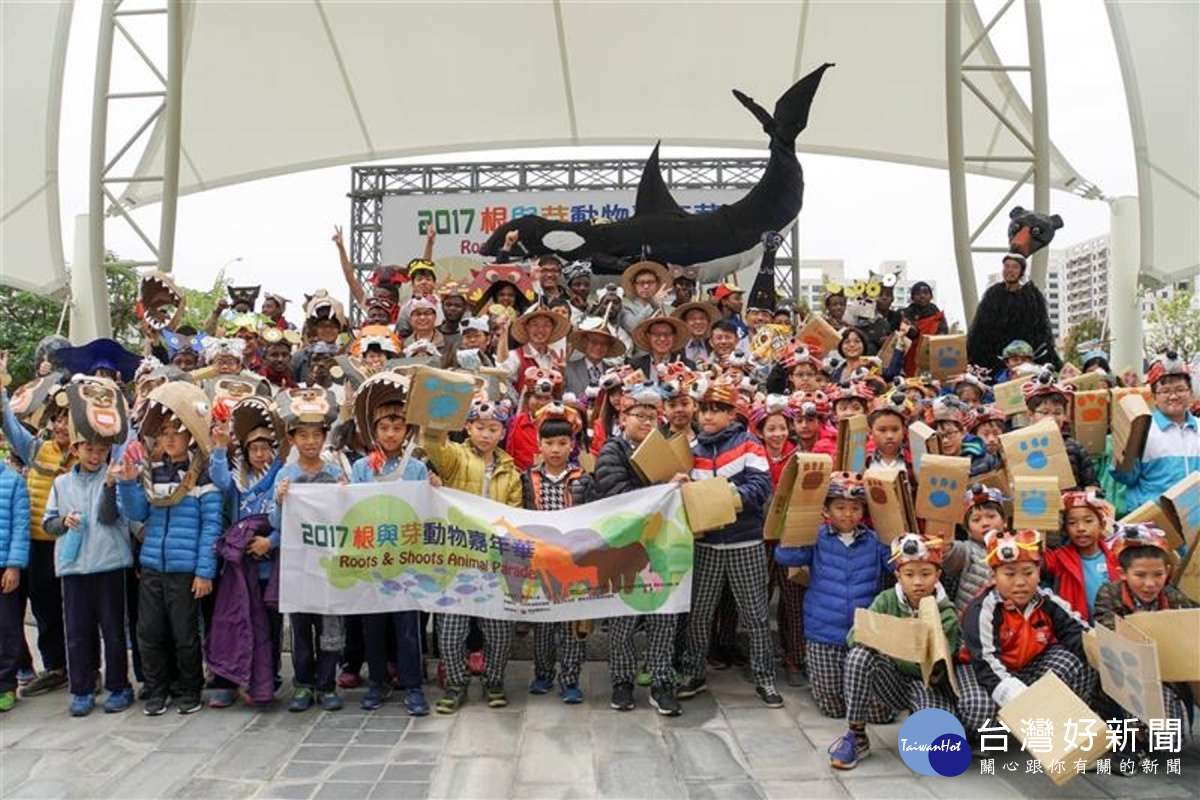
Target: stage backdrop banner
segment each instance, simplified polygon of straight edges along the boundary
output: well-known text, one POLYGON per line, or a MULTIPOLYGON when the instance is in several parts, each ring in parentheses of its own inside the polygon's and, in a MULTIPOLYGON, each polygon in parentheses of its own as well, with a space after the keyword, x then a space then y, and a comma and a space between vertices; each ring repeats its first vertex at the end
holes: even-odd
POLYGON ((281 537, 280 611, 339 615, 414 610, 513 620, 556 621, 689 611, 693 542, 677 486, 656 486, 561 511, 539 512, 514 508, 456 490, 431 488, 427 483, 398 481, 369 484, 292 486, 284 504, 281 537))

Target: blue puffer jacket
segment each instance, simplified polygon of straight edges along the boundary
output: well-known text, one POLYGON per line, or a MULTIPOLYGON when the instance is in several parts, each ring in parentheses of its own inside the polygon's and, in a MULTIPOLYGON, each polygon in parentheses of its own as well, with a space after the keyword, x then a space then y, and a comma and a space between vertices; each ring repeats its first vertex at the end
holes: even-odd
POLYGON ((734 544, 761 539, 766 510, 773 489, 769 465, 763 445, 747 432, 742 422, 734 422, 723 430, 712 434, 700 433, 693 447, 694 463, 690 476, 693 481, 719 476, 726 478, 738 491, 743 506, 735 521, 723 528, 706 533, 697 543, 703 545, 734 544))
POLYGON ((856 609, 868 607, 880 590, 884 574, 890 570, 890 547, 880 542, 874 530, 860 525, 853 543, 847 547, 827 522, 820 527, 816 544, 799 547, 776 547, 775 555, 776 562, 785 567, 810 567, 811 579, 804 603, 804 629, 806 638, 820 644, 845 646, 847 634, 853 626, 856 609))
POLYGON ((25 568, 28 564, 30 536, 30 500, 25 481, 19 474, 0 463, 0 568, 14 567, 25 568))
MULTIPOLYGON (((118 504, 123 516, 131 520, 145 522, 144 537, 140 552, 140 564, 144 568, 167 573, 190 573, 210 580, 215 576, 217 563, 215 545, 222 531, 222 496, 208 478, 207 469, 203 469, 196 485, 172 506, 150 505, 142 483, 134 481, 118 481, 118 504)), ((169 464, 161 462, 153 465, 151 477, 154 490, 167 495, 180 481, 187 470, 188 463, 169 464)))

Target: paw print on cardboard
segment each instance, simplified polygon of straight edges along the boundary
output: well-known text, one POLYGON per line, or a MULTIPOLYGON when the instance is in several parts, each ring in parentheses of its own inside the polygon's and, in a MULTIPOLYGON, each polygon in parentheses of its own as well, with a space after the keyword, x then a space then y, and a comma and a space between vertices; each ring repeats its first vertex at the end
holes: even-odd
POLYGON ((888 501, 888 494, 878 479, 870 478, 867 481, 867 490, 871 503, 882 505, 888 501))
POLYGON ((958 364, 961 358, 962 354, 961 348, 953 345, 943 345, 936 348, 934 354, 935 362, 939 368, 947 370, 955 368, 958 364))
POLYGON ((1077 409, 1078 421, 1085 423, 1096 423, 1105 421, 1107 414, 1107 398, 1104 393, 1077 393, 1074 399, 1077 409))
POLYGON ((1142 704, 1139 697, 1143 690, 1142 684, 1138 677, 1131 672, 1139 666, 1136 656, 1128 652, 1123 652, 1119 654, 1109 647, 1101 647, 1100 652, 1101 661, 1117 690, 1124 689, 1127 683, 1129 687, 1129 697, 1123 697, 1123 701, 1131 706, 1129 710, 1135 714, 1145 715, 1147 709, 1141 708, 1142 704))
POLYGON ((1017 492, 1017 509, 1024 514, 1039 516, 1045 514, 1049 506, 1049 502, 1045 492, 1038 489, 1022 489, 1017 492))
POLYGON ((958 481, 950 478, 940 477, 932 477, 931 482, 932 490, 929 496, 929 503, 936 508, 946 508, 951 504, 953 496, 957 493, 958 485, 958 481))
POLYGON ((1041 436, 1020 442, 1019 449, 1025 456, 1026 464, 1033 470, 1043 470, 1049 465, 1049 458, 1045 450, 1049 445, 1049 437, 1041 436))
POLYGON ((452 420, 461 415, 464 408, 469 405, 474 393, 474 388, 470 384, 444 381, 434 374, 423 378, 424 389, 429 399, 428 407, 431 420, 436 421, 442 420, 447 421, 452 420))
POLYGON ((806 462, 800 465, 801 469, 800 484, 803 489, 810 490, 814 490, 819 488, 825 480, 826 474, 822 464, 809 462, 806 462))

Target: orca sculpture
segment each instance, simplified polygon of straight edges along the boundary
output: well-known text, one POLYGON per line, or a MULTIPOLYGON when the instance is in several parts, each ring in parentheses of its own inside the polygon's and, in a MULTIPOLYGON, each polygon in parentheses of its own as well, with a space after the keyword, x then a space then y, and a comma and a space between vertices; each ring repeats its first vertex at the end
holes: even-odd
POLYGON ((645 165, 638 187, 633 217, 623 220, 574 223, 533 216, 520 217, 495 230, 479 252, 492 258, 500 254, 507 232, 518 230, 520 246, 532 257, 553 253, 567 260, 589 260, 598 274, 617 274, 634 261, 646 258, 678 266, 701 265, 703 279, 710 280, 758 261, 763 231, 783 231, 794 221, 803 204, 803 174, 795 152, 795 139, 807 125, 810 107, 823 74, 832 64, 827 63, 805 76, 778 99, 772 115, 744 93, 734 90, 735 98, 761 122, 770 139, 769 161, 759 183, 739 201, 704 214, 688 214, 672 197, 659 169, 659 148, 657 144, 645 165))

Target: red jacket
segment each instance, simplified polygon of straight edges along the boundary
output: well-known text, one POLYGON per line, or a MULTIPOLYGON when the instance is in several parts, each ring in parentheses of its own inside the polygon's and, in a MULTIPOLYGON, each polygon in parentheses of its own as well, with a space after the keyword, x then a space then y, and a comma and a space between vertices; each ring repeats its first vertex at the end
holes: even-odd
POLYGON ((525 472, 532 466, 537 457, 539 448, 538 443, 537 429, 531 416, 526 410, 514 417, 506 441, 505 450, 512 457, 514 464, 519 471, 525 472))
MULTIPOLYGON (((1061 547, 1044 551, 1043 556, 1044 571, 1055 578, 1055 592, 1069 603, 1072 608, 1082 617, 1091 621, 1080 552, 1073 543, 1068 542, 1061 547)), ((1117 559, 1105 542, 1101 539, 1098 544, 1105 557, 1110 582, 1119 580, 1117 559)))
POLYGON ((772 459, 768 454, 767 458, 773 487, 777 487, 780 479, 791 454, 796 451, 796 445, 788 439, 785 443, 780 456, 778 460, 772 459))
POLYGON ((805 449, 802 444, 796 447, 801 452, 815 453, 820 454, 824 453, 836 458, 837 450, 837 429, 827 423, 821 430, 811 448, 805 449))

